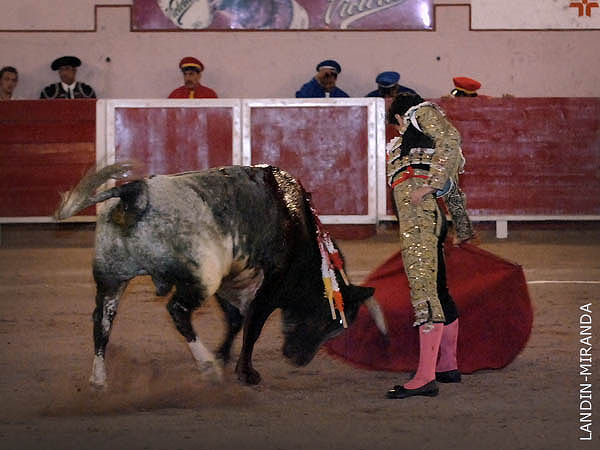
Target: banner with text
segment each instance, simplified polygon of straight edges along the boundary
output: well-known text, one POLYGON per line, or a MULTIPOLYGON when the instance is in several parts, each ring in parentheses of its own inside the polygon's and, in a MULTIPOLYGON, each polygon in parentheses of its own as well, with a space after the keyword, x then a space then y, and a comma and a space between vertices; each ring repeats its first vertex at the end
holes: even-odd
POLYGON ((301 30, 433 30, 433 0, 133 0, 132 21, 133 29, 143 31, 162 30, 301 30))

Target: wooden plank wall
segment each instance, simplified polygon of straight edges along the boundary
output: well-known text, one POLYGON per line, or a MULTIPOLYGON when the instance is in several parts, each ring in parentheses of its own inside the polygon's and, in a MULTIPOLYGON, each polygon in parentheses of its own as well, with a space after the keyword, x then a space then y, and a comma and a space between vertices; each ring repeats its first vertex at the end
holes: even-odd
MULTIPOLYGON (((72 187, 95 162, 95 100, 29 100, 21 101, 0 102, 0 217, 31 217, 52 215, 60 199, 60 193, 72 187)), ((91 208, 81 214, 93 214, 95 209, 91 208)))
POLYGON ((233 121, 232 108, 222 107, 182 108, 130 108, 115 108, 115 157, 116 161, 132 160, 144 163, 144 174, 165 174, 204 169, 232 164, 233 145, 232 141, 233 131, 233 121))
MULTIPOLYGON (((467 159, 466 172, 460 182, 468 196, 469 211, 476 216, 527 215, 600 215, 600 98, 459 98, 437 100, 463 135, 463 151, 467 159)), ((0 218, 50 216, 59 201, 59 192, 70 188, 95 161, 95 100, 0 101, 0 218)), ((178 171, 231 163, 231 119, 228 112, 216 111, 202 118, 206 126, 198 128, 195 113, 155 111, 152 121, 138 119, 130 112, 117 115, 119 159, 138 157, 152 164, 166 164, 166 171, 178 171), (155 161, 154 147, 170 147, 173 152, 168 161, 155 161), (197 153, 202 145, 219 146, 219 150, 207 159, 197 153)), ((363 185, 365 181, 352 176, 354 164, 360 164, 361 154, 343 156, 348 142, 358 141, 357 147, 364 147, 364 130, 345 131, 335 136, 309 124, 302 142, 315 148, 301 148, 295 145, 300 136, 297 124, 291 121, 287 132, 285 123, 277 119, 277 110, 264 111, 253 116, 253 142, 257 145, 252 162, 264 162, 271 157, 293 173, 298 159, 315 158, 323 163, 305 175, 326 214, 336 209, 336 195, 319 193, 319 181, 340 173, 339 185, 346 190, 354 184, 363 185), (281 133, 283 154, 271 155, 272 134, 281 133), (328 163, 329 155, 318 155, 320 151, 336 151, 336 156, 328 163), (270 120, 276 127, 267 134, 259 129, 269 127, 270 120), (320 147, 326 142, 332 143, 324 150, 320 147)), ((356 193, 359 198, 355 205, 341 205, 342 210, 353 214, 357 205, 363 205, 364 189, 356 193)), ((388 201, 388 213, 394 213, 388 201)))
POLYGON ((253 108, 251 112, 251 130, 252 164, 269 164, 281 167, 300 180, 305 188, 312 193, 313 203, 321 215, 366 215, 368 211, 368 117, 367 106, 344 106, 328 107, 267 107, 253 108))
POLYGON ((439 102, 462 134, 464 154, 467 160, 467 169, 460 182, 469 197, 469 211, 475 215, 596 215, 600 214, 600 117, 600 98, 474 98, 462 98, 439 102))
MULTIPOLYGON (((600 98, 483 98, 445 98, 432 100, 441 106, 461 133, 463 153, 467 161, 465 173, 460 177, 460 183, 468 198, 469 213, 475 216, 521 215, 525 216, 590 215, 600 215, 600 112, 600 98)), ((388 191, 388 213, 393 214, 391 199, 388 191)), ((388 138, 394 133, 388 129, 388 138)))

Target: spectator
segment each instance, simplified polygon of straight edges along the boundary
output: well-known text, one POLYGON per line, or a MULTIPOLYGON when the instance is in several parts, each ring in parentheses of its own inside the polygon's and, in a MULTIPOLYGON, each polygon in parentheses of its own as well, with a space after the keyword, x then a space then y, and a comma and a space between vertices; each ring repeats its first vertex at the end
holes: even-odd
MULTIPOLYGON (((477 91, 481 86, 481 83, 473 79, 466 77, 454 77, 453 80, 455 87, 450 94, 453 97, 472 97, 487 98, 491 98, 491 96, 478 94, 477 91)), ((504 98, 514 98, 514 95, 510 93, 505 93, 501 95, 504 98)), ((449 96, 445 96, 442 98, 446 98, 449 96)))
POLYGON ((466 77, 454 77, 453 81, 455 88, 450 92, 451 96, 456 97, 477 97, 478 95, 477 90, 481 87, 481 83, 473 79, 466 77))
POLYGON ((40 92, 40 99, 71 99, 96 98, 96 94, 91 86, 81 82, 76 81, 77 67, 81 66, 81 60, 74 56, 63 56, 53 61, 51 65, 51 69, 58 72, 60 78, 60 82, 48 85, 40 92))
POLYGON ((205 66, 197 59, 193 57, 185 57, 179 62, 179 67, 183 74, 184 85, 174 90, 169 94, 168 98, 182 99, 207 98, 218 98, 217 94, 211 89, 200 84, 200 80, 205 66))
POLYGON ((407 93, 416 94, 415 91, 405 86, 399 85, 398 82, 400 79, 400 73, 393 71, 385 71, 376 76, 375 81, 378 87, 377 89, 370 92, 365 97, 380 97, 385 98, 389 97, 394 98, 400 93, 407 93))
POLYGON ((324 60, 316 66, 316 74, 311 81, 304 84, 299 91, 296 92, 296 98, 312 98, 335 97, 349 97, 349 95, 341 89, 336 86, 337 77, 341 72, 341 66, 335 60, 324 60))
POLYGON ((18 83, 18 73, 15 67, 9 66, 4 66, 0 71, 0 100, 11 100, 15 99, 14 94, 14 90, 18 83))

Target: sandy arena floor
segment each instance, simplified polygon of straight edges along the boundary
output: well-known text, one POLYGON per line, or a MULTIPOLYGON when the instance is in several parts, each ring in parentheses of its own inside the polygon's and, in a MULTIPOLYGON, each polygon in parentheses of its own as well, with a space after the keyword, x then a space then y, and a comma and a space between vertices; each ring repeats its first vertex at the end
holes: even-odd
MULTIPOLYGON (((600 256, 600 226, 596 223, 509 225, 509 239, 496 241, 492 228, 481 228, 481 247, 523 265, 535 310, 534 328, 527 347, 512 364, 502 370, 478 372, 466 377, 461 385, 441 385, 438 398, 384 399, 386 389, 407 379, 406 374, 359 370, 320 353, 306 368, 291 367, 282 356, 279 313, 270 318, 256 347, 254 361, 264 380, 258 387, 240 386, 229 366, 223 385, 202 382, 183 338, 177 333, 165 309, 166 299, 155 297, 153 287, 147 278, 138 278, 129 287, 120 306, 108 349, 109 389, 97 394, 88 387, 93 352, 91 316, 95 290, 91 274, 93 228, 87 225, 3 226, 0 262, 0 449, 82 449, 215 450, 226 449, 261 450, 324 449, 330 450, 429 449, 597 449, 600 435, 600 363, 600 256), (578 440, 589 435, 579 430, 579 388, 584 381, 579 374, 579 308, 590 302, 595 316, 592 339, 594 360, 591 380, 594 394, 593 442, 578 440)), ((364 241, 340 241, 352 279, 357 282, 397 250, 395 231, 387 229, 364 241)), ((205 343, 215 349, 225 329, 216 303, 210 300, 194 317, 195 327, 205 343)), ((233 352, 238 355, 239 338, 233 352)))

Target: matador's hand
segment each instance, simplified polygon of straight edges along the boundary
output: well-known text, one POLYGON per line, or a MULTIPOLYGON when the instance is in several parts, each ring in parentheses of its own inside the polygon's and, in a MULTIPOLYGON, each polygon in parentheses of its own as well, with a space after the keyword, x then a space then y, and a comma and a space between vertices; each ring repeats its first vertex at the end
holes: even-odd
POLYGON ((415 206, 417 206, 422 202, 424 197, 429 194, 435 191, 434 187, 428 186, 421 186, 421 187, 412 192, 411 192, 410 196, 411 204, 415 206))

